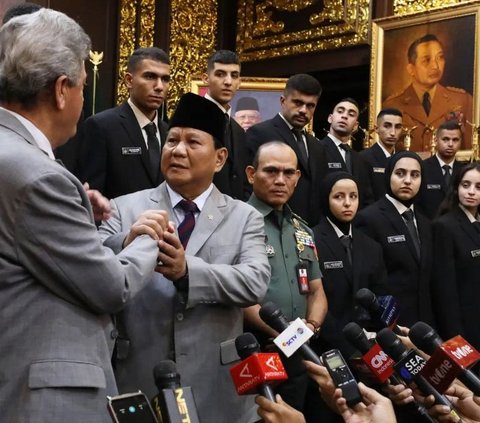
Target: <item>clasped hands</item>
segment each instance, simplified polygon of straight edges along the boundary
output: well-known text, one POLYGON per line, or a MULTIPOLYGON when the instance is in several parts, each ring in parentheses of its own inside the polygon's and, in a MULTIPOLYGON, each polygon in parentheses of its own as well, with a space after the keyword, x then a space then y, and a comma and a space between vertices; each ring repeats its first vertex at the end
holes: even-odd
POLYGON ((175 231, 175 223, 169 219, 167 211, 163 210, 147 210, 140 215, 131 228, 123 243, 124 247, 131 243, 135 238, 141 235, 147 235, 157 241, 159 250, 158 259, 158 265, 155 270, 171 281, 175 281, 186 275, 186 261, 184 249, 175 231))

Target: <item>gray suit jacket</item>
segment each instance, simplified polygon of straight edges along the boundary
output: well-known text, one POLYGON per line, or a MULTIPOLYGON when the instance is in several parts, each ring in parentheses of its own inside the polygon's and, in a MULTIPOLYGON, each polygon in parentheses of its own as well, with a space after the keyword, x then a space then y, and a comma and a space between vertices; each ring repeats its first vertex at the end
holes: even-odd
POLYGON ((118 258, 108 249, 103 247, 95 227, 88 198, 80 182, 67 170, 44 154, 34 143, 32 136, 15 117, 0 109, 0 259, 0 355, 1 359, 0 380, 0 420, 7 422, 85 422, 106 423, 111 421, 106 408, 106 396, 117 392, 110 360, 112 346, 110 313, 118 312, 129 297, 139 291, 151 278, 158 253, 155 242, 147 237, 143 237, 122 252, 118 258))
MULTIPOLYGON (((266 292, 270 273, 264 242, 263 218, 255 209, 246 204, 222 194, 214 187, 198 218, 186 250, 186 256, 189 274, 188 303, 183 307, 178 300, 173 283, 159 274, 155 274, 153 281, 124 311, 126 330, 131 342, 128 359, 117 361, 116 375, 120 391, 125 392, 142 389, 150 398, 157 393, 152 370, 161 360, 174 359, 184 386, 192 386, 201 422, 247 422, 246 414, 253 404, 251 400, 236 395, 229 372, 232 362, 232 344, 229 349, 222 343, 235 338, 243 332, 243 317, 241 308, 260 302, 266 292)), ((112 201, 113 217, 101 225, 100 233, 106 244, 117 252, 121 250, 123 241, 132 223, 147 209, 162 209, 173 215, 172 208, 165 183, 152 190, 146 190, 120 197, 112 201)))

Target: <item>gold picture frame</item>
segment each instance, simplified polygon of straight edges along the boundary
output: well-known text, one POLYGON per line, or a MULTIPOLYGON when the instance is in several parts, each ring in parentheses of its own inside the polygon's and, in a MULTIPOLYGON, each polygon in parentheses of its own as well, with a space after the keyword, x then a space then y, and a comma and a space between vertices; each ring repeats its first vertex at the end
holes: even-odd
POLYGON ((478 137, 472 137, 472 124, 474 128, 473 134, 478 132, 479 120, 478 88, 480 80, 477 53, 480 37, 479 25, 480 9, 480 1, 446 7, 435 11, 403 16, 379 19, 372 22, 372 50, 370 80, 369 128, 374 127, 377 114, 384 107, 394 107, 400 109, 404 116, 404 125, 407 132, 412 131, 411 147, 407 136, 405 145, 400 147, 421 153, 424 157, 434 153, 433 139, 436 127, 445 120, 459 119, 464 127, 464 141, 463 148, 472 149, 478 137), (408 51, 414 42, 427 34, 433 34, 438 40, 443 52, 444 66, 436 75, 441 77, 434 86, 431 107, 431 113, 427 115, 418 88, 414 89, 414 80, 422 82, 417 67, 417 61, 413 62, 414 66, 409 66, 408 51), (422 105, 421 111, 418 104, 422 105))
MULTIPOLYGON (((280 97, 283 93, 287 79, 285 78, 242 77, 240 87, 230 104, 232 109, 232 117, 234 118, 237 111, 237 105, 240 99, 247 97, 253 97, 257 102, 259 111, 260 119, 257 123, 274 117, 280 111, 280 97)), ((207 86, 202 80, 200 76, 192 77, 190 91, 203 96, 207 91, 207 86)))

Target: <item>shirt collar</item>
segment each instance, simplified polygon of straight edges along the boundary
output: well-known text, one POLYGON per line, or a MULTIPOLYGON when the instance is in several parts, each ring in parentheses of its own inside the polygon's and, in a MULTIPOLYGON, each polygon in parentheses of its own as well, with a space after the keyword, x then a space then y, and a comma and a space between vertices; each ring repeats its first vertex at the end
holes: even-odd
POLYGON ((339 147, 342 143, 343 145, 343 142, 332 134, 330 133, 329 132, 328 137, 332 139, 332 140, 339 149, 341 147, 339 147))
POLYGON ((393 197, 388 194, 385 194, 386 198, 392 203, 399 213, 401 216, 405 211, 410 210, 412 210, 414 213, 414 205, 412 204, 409 208, 407 207, 402 203, 393 197))
MULTIPOLYGON (((252 193, 247 203, 251 205, 261 213, 263 217, 265 217, 272 213, 272 211, 276 211, 276 209, 275 209, 266 203, 259 199, 258 198, 254 193, 252 193)), ((289 217, 291 214, 291 210, 287 203, 282 207, 284 217, 289 217)))
POLYGON ((428 92, 430 96, 430 101, 432 102, 436 92, 437 85, 436 85, 432 88, 430 90, 426 90, 423 88, 419 86, 418 86, 414 83, 412 83, 414 91, 419 99, 421 105, 423 101, 423 96, 425 92, 428 92))
POLYGON ((395 150, 391 153, 386 149, 380 141, 377 142, 378 145, 382 150, 387 158, 391 157, 393 153, 394 154, 395 154, 395 150))
POLYGON ((453 162, 448 163, 445 162, 439 157, 438 152, 435 156, 437 159, 439 163, 441 168, 443 168, 444 165, 447 165, 451 167, 449 168, 453 168, 453 163, 454 160, 451 161, 453 162))
POLYGON ((53 153, 52 147, 47 137, 29 120, 23 116, 11 110, 0 107, 3 110, 17 118, 20 122, 27 130, 31 135, 37 147, 45 153, 52 159, 56 159, 53 153))
POLYGON ((136 118, 139 125, 142 129, 147 125, 153 122, 156 124, 158 130, 158 114, 159 113, 155 112, 155 116, 153 120, 151 121, 147 118, 143 112, 135 105, 131 99, 132 98, 128 98, 127 102, 131 108, 136 118))
MULTIPOLYGON (((213 189, 213 183, 211 183, 209 187, 201 194, 192 200, 197 206, 200 212, 201 212, 209 196, 213 189)), ((167 192, 168 192, 173 209, 180 201, 184 199, 180 194, 175 191, 166 183, 167 192)))
POLYGON ((464 212, 471 223, 479 222, 479 220, 468 210, 461 204, 459 203, 458 205, 460 209, 464 212))
POLYGON ((209 100, 211 101, 219 107, 222 112, 222 113, 230 115, 228 116, 230 117, 231 115, 231 109, 230 105, 228 105, 228 109, 223 106, 217 101, 213 98, 207 93, 206 93, 204 97, 209 100))
MULTIPOLYGON (((345 235, 329 218, 328 215, 326 218, 333 228, 338 238, 340 238, 345 235)), ((349 235, 352 239, 352 225, 350 224, 349 232, 348 237, 349 235)))

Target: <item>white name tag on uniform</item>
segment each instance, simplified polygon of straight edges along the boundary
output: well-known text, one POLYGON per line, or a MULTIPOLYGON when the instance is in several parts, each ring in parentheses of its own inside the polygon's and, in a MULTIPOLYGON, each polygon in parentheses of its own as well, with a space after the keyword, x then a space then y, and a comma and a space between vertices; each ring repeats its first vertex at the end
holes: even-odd
POLYGON ((122 147, 122 155, 140 155, 142 154, 142 150, 141 147, 122 147))
POLYGON ((333 169, 341 169, 342 167, 342 163, 334 162, 329 162, 328 164, 328 168, 333 169))
POLYGON ((385 171, 385 168, 377 167, 373 167, 373 172, 376 173, 383 173, 384 175, 385 171))
POLYGON ((471 251, 471 254, 473 258, 479 257, 480 255, 480 249, 475 250, 471 251))
POLYGON ((405 235, 395 235, 393 236, 388 236, 387 238, 387 242, 389 243, 393 243, 406 242, 406 240, 405 235))
POLYGON ((314 334, 306 325, 300 318, 296 318, 282 333, 280 333, 274 340, 275 345, 288 357, 289 357, 311 338, 314 334))
POLYGON ((327 269, 339 269, 343 268, 343 261, 332 261, 330 262, 324 262, 324 268, 327 269))
POLYGON ((427 189, 438 190, 440 190, 441 189, 441 185, 439 184, 427 184, 427 189))

